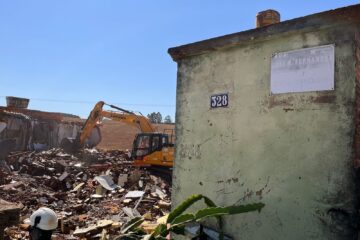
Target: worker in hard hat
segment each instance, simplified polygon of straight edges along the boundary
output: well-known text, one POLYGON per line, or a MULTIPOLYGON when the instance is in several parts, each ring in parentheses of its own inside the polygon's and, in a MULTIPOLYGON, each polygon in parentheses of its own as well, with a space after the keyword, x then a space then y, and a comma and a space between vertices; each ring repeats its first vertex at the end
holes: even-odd
POLYGON ((53 231, 57 228, 58 224, 58 219, 56 213, 52 210, 48 208, 44 207, 40 208, 31 215, 29 221, 30 225, 29 230, 30 236, 30 240, 51 240, 51 238, 53 231))

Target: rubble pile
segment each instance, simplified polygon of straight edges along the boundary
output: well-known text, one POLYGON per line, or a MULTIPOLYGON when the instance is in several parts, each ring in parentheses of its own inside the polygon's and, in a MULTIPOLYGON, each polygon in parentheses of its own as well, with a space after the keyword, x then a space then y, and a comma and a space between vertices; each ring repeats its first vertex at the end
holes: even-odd
MULTIPOLYGON (((109 239, 113 236, 117 235, 122 224, 135 216, 142 216, 148 221, 144 224, 150 226, 170 211, 170 187, 167 182, 145 170, 133 167, 126 154, 120 151, 108 151, 104 152, 93 149, 86 149, 75 155, 66 154, 59 149, 52 149, 44 152, 17 152, 9 155, 0 170, 0 199, 20 203, 24 206, 21 211, 21 220, 27 219, 37 208, 44 206, 51 208, 59 215, 59 226, 55 234, 55 239, 109 239)), ((24 229, 24 225, 10 227, 5 231, 9 239, 27 239, 27 233, 24 229)))

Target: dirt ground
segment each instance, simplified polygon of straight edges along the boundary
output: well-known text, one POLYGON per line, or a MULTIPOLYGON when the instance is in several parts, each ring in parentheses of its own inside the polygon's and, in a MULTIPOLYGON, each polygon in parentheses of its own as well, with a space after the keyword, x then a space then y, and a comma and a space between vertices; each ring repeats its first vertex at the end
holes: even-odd
MULTIPOLYGON (((104 120, 101 127, 100 126, 102 136, 102 140, 97 148, 104 150, 122 150, 131 149, 136 134, 140 132, 135 128, 123 123, 110 120, 104 120)), ((174 131, 176 125, 172 124, 154 124, 158 132, 170 134, 174 131)))

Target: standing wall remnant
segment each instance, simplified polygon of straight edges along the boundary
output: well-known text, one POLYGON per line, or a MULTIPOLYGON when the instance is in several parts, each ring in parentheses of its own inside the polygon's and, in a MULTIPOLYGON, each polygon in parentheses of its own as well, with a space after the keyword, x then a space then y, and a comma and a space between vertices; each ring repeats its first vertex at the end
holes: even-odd
MULTIPOLYGON (((176 128, 177 134, 172 198, 175 206, 191 194, 201 193, 208 196, 220 205, 243 204, 261 201, 266 205, 260 213, 249 213, 226 217, 224 227, 226 233, 237 239, 338 239, 357 239, 358 231, 356 227, 359 210, 359 142, 359 106, 360 56, 359 52, 360 4, 348 7, 329 11, 242 32, 169 49, 169 53, 178 64, 176 128), (275 73, 273 64, 280 64, 273 59, 279 54, 288 60, 279 72, 275 73), (322 59, 317 52, 328 47, 322 59), (280 85, 271 90, 275 82, 280 85)), ((215 222, 205 222, 212 227, 217 228, 215 222)))
MULTIPOLYGON (((37 111, 19 109, 9 108, 0 108, 0 119, 5 122, 6 122, 7 126, 0 134, 0 140, 11 139, 15 139, 16 142, 15 151, 30 150, 42 150, 59 147, 63 138, 75 138, 81 130, 83 123, 80 118, 76 119, 73 121, 63 121, 61 115, 57 113, 49 113, 37 111)), ((87 146, 96 146, 101 140, 101 134, 99 128, 95 127, 86 143, 87 146)))

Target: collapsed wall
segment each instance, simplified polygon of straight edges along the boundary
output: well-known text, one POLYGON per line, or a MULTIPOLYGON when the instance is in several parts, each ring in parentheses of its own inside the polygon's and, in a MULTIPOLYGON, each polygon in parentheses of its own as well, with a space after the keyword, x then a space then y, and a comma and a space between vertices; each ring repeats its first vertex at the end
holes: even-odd
MULTIPOLYGON (((39 150, 59 147, 62 139, 68 137, 75 138, 82 128, 83 122, 79 117, 75 118, 64 117, 61 113, 54 113, 23 109, 4 107, 0 107, 0 119, 6 123, 7 125, 6 129, 0 133, 0 141, 3 141, 7 139, 15 139, 16 145, 14 151, 31 150, 39 150)), ((88 141, 89 146, 96 146, 100 141, 101 137, 99 129, 96 127, 88 141)))

